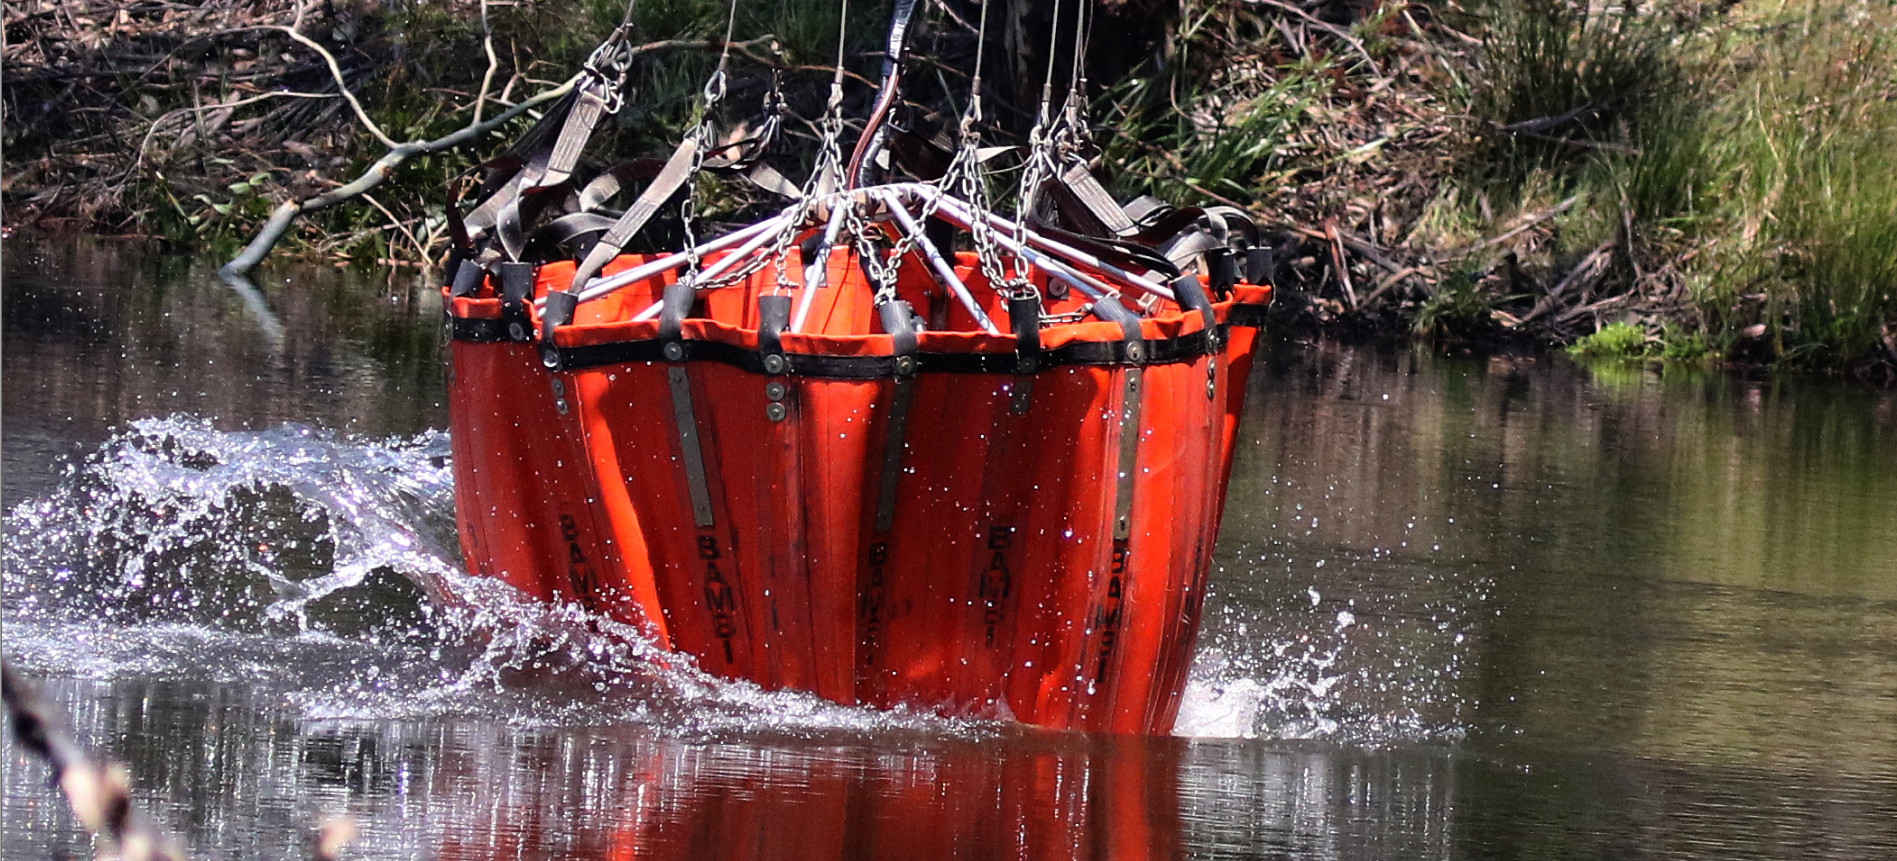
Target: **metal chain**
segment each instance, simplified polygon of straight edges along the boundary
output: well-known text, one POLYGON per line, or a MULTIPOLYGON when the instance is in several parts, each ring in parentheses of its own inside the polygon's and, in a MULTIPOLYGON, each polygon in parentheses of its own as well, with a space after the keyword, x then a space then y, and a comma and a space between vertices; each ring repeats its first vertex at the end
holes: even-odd
POLYGON ((727 23, 716 68, 705 84, 698 123, 691 133, 695 146, 685 186, 685 196, 680 207, 684 249, 687 259, 685 278, 695 280, 699 274, 701 261, 698 251, 694 224, 697 213, 698 181, 707 152, 712 143, 714 111, 725 97, 731 40, 735 26, 737 0, 730 0, 727 23))
POLYGON ((988 31, 988 13, 993 4, 983 2, 977 29, 977 48, 969 99, 958 128, 957 150, 941 181, 944 190, 959 193, 975 217, 970 219, 969 231, 981 272, 993 290, 1011 296, 1032 295, 1037 292, 1031 282, 1019 276, 1020 264, 1014 277, 1008 274, 985 217, 990 211, 986 182, 979 155, 978 128, 983 119, 983 94, 982 75, 988 31))
POLYGON ((870 225, 862 215, 862 207, 847 205, 844 211, 846 229, 850 232, 853 243, 867 273, 875 286, 874 303, 880 305, 895 298, 896 294, 895 277, 887 262, 879 252, 870 233, 870 225))
POLYGON ((841 114, 849 15, 849 0, 842 0, 839 11, 836 60, 825 109, 820 121, 822 137, 817 156, 799 197, 774 242, 769 257, 775 267, 773 293, 782 294, 796 288, 790 282, 786 272, 789 246, 811 213, 824 177, 836 176, 841 187, 842 157, 839 140, 843 129, 841 114))
MULTIPOLYGON (((895 244, 890 253, 890 259, 893 266, 900 267, 903 257, 913 251, 919 242, 926 238, 912 233, 904 233, 895 244)), ((941 194, 926 196, 923 204, 915 216, 915 224, 924 228, 937 213, 940 206, 941 194)), ((945 186, 952 173, 947 172, 934 185, 938 192, 945 191, 945 186)), ((958 150, 948 170, 955 171, 957 160, 962 160, 966 152, 958 150)), ((900 201, 891 200, 885 204, 891 206, 901 205, 900 201)))
POLYGON ((823 133, 817 157, 800 196, 791 209, 791 216, 781 229, 773 245, 770 258, 774 262, 775 276, 774 291, 780 294, 796 288, 789 281, 786 270, 789 246, 811 212, 824 176, 828 175, 840 177, 842 169, 842 155, 840 149, 840 137, 843 127, 840 114, 842 95, 840 83, 833 82, 825 112, 820 121, 823 133))
POLYGON ((722 57, 720 64, 706 83, 703 94, 704 98, 698 123, 691 133, 695 145, 685 185, 685 195, 680 207, 684 244, 684 252, 687 256, 687 278, 695 278, 700 268, 700 262, 694 225, 697 212, 698 184, 706 154, 712 144, 714 111, 724 96, 726 74, 722 57))

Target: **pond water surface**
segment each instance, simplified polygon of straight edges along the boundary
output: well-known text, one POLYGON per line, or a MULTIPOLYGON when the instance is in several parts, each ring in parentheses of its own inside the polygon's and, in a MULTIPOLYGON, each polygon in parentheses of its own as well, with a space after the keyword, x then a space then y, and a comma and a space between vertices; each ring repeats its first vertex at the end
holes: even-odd
MULTIPOLYGON (((1178 734, 1170 739, 1092 736, 844 707, 707 679, 577 613, 522 604, 457 574, 437 299, 420 283, 284 267, 249 292, 218 282, 213 264, 108 245, 7 244, 3 282, 4 652, 70 716, 78 736, 128 765, 139 803, 204 858, 305 858, 318 822, 348 812, 362 831, 352 858, 1897 858, 1897 397, 1831 381, 1580 368, 1559 357, 1448 357, 1423 350, 1274 343, 1252 381, 1205 623, 1178 734)), ((83 857, 90 846, 34 761, 9 740, 0 759, 0 858, 83 857)))

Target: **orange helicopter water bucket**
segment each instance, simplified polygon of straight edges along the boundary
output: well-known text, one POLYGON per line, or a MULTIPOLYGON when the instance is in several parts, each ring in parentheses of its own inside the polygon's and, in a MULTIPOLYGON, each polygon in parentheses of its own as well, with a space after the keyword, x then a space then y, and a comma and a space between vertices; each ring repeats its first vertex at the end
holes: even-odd
POLYGON ((989 282, 975 254, 902 257, 879 290, 855 248, 836 247, 807 270, 795 248, 783 269, 740 265, 735 240, 697 262, 742 273, 711 289, 696 288, 657 255, 623 255, 604 271, 613 288, 572 304, 555 327, 544 327, 546 300, 572 280, 572 263, 541 265, 528 286, 494 277, 447 299, 453 329, 451 411, 460 531, 470 568, 548 600, 565 599, 637 624, 714 675, 810 691, 840 703, 919 707, 953 715, 1011 718, 1051 727, 1138 733, 1170 731, 1190 662, 1257 332, 1271 288, 1239 282, 1210 295, 1203 276, 1186 275, 1138 300, 1062 287, 1115 286, 1112 273, 1047 260, 1011 292, 989 282))

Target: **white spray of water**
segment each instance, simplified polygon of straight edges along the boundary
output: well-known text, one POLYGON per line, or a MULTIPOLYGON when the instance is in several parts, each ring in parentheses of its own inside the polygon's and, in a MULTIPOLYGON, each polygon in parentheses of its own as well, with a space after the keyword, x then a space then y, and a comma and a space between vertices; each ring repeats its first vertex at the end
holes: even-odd
POLYGON ((982 731, 978 723, 838 706, 809 695, 714 679, 625 625, 571 605, 553 606, 528 598, 498 581, 463 574, 454 542, 452 483, 447 437, 437 431, 399 440, 362 440, 293 424, 260 432, 222 431, 200 418, 140 420, 70 468, 54 493, 17 506, 6 515, 4 601, 10 655, 42 671, 89 677, 187 677, 270 686, 314 719, 370 720, 462 714, 497 717, 522 725, 654 724, 689 734, 763 728, 773 732, 880 731, 895 728, 957 733, 982 731))

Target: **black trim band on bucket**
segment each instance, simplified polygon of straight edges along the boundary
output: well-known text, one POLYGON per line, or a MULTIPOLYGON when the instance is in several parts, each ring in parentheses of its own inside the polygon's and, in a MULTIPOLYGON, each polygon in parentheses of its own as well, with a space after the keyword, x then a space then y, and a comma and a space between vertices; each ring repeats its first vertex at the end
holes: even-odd
MULTIPOLYGON (((810 377, 869 380, 894 377, 904 370, 897 364, 903 359, 912 359, 914 373, 1023 374, 1059 366, 1107 366, 1168 364, 1191 361, 1218 351, 1231 327, 1258 327, 1264 324, 1266 306, 1245 304, 1232 306, 1217 339, 1208 338, 1208 329, 1173 338, 1133 341, 1121 340, 1080 342, 1031 354, 1030 367, 1023 368, 1021 353, 952 353, 921 350, 904 357, 889 355, 826 355, 770 351, 770 356, 781 357, 783 367, 767 368, 765 352, 717 341, 655 338, 558 348, 547 357, 560 370, 575 370, 623 363, 674 361, 717 361, 757 373, 787 373, 810 377), (667 344, 676 345, 683 353, 669 357, 664 351, 667 344), (1129 355, 1129 345, 1138 344, 1137 356, 1129 355)), ((454 317, 451 334, 455 340, 481 342, 509 340, 503 320, 454 317)))
MULTIPOLYGON (((557 349, 560 370, 573 370, 627 363, 668 361, 716 361, 756 373, 785 373, 809 377, 865 380, 890 378, 906 372, 901 362, 913 359, 912 373, 1022 374, 1017 353, 951 353, 919 351, 909 355, 834 356, 787 352, 769 354, 782 357, 786 366, 776 372, 766 368, 764 352, 722 342, 685 339, 676 343, 651 339, 557 349), (665 343, 681 344, 685 353, 676 360, 669 359, 662 351, 665 343)), ((1191 361, 1214 352, 1204 330, 1176 338, 1135 342, 1119 341, 1086 342, 1043 351, 1033 363, 1035 371, 1061 366, 1102 366, 1167 364, 1191 361), (1138 359, 1129 356, 1128 346, 1138 344, 1138 359)))

